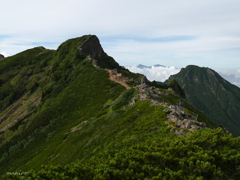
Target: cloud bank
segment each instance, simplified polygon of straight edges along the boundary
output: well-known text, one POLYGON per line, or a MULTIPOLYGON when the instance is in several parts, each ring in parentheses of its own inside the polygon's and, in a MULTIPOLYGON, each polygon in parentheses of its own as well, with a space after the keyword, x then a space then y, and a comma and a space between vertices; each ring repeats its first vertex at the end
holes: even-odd
POLYGON ((143 74, 146 76, 148 80, 153 81, 153 80, 163 82, 169 78, 170 76, 171 75, 176 74, 181 70, 176 68, 172 66, 170 67, 156 67, 152 66, 151 68, 142 68, 142 69, 137 67, 137 65, 133 65, 135 66, 127 66, 125 67, 131 71, 131 72, 143 74))

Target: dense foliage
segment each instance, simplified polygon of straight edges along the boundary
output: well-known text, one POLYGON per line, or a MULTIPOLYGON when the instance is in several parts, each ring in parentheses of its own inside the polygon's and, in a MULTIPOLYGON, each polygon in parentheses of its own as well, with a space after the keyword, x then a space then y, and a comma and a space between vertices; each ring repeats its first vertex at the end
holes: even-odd
POLYGON ((124 148, 120 151, 114 150, 103 153, 101 158, 92 157, 90 161, 86 164, 78 163, 65 166, 42 166, 41 170, 37 172, 33 171, 27 172, 24 176, 14 175, 7 176, 10 179, 25 179, 27 178, 40 179, 107 179, 125 180, 126 179, 180 179, 184 180, 187 179, 197 180, 204 179, 240 179, 240 138, 235 138, 230 134, 228 135, 220 128, 212 130, 202 130, 194 132, 185 137, 180 136, 173 139, 157 137, 151 140, 129 148, 124 148))

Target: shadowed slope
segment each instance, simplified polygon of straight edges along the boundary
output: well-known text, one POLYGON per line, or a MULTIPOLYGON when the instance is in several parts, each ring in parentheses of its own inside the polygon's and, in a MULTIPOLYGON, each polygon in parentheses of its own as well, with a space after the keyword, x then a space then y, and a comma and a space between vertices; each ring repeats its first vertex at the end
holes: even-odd
POLYGON ((217 73, 213 70, 209 68, 201 68, 197 66, 190 65, 182 69, 178 74, 170 76, 169 80, 165 81, 167 82, 172 79, 177 80, 181 86, 185 91, 187 96, 187 101, 192 104, 198 109, 202 111, 214 122, 218 124, 222 124, 228 131, 232 133, 236 136, 240 136, 240 115, 239 111, 240 107, 240 89, 236 86, 230 83, 224 79, 217 73))

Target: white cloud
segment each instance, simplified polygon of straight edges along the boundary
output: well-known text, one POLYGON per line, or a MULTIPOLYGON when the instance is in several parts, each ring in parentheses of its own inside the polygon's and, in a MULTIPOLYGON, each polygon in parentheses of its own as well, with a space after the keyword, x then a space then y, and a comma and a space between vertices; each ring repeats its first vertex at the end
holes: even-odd
POLYGON ((236 85, 236 86, 240 87, 240 82, 233 82, 232 84, 236 85))
POLYGON ((230 76, 228 77, 232 76, 230 77, 237 79, 239 78, 240 80, 240 69, 236 70, 232 69, 226 69, 222 70, 217 70, 217 72, 223 76, 230 76))
POLYGON ((1 54, 5 57, 7 57, 9 55, 5 52, 1 52, 0 54, 1 54))
POLYGON ((236 86, 240 87, 240 68, 239 70, 235 69, 226 69, 222 70, 216 70, 222 77, 231 83, 236 85, 236 86))
POLYGON ((181 70, 174 68, 176 67, 170 66, 172 67, 156 67, 152 66, 151 68, 146 68, 140 69, 136 65, 132 66, 128 66, 125 68, 128 68, 131 72, 143 74, 147 77, 148 80, 153 81, 153 80, 163 82, 167 79, 170 77, 168 76, 175 74, 179 72, 181 70))
POLYGON ((235 77, 236 78, 240 78, 240 69, 236 72, 235 77))
POLYGON ((234 75, 234 72, 231 70, 223 69, 225 70, 219 70, 217 71, 219 74, 229 76, 234 75))

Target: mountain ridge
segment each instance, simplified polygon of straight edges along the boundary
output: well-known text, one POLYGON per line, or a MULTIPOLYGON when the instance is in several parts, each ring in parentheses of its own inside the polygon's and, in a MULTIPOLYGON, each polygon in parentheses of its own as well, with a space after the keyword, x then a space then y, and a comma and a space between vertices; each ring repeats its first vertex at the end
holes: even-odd
POLYGON ((182 68, 178 74, 170 76, 168 81, 172 79, 176 79, 179 83, 183 89, 185 89, 187 96, 187 101, 192 104, 197 108, 202 111, 206 113, 206 115, 216 123, 221 124, 225 127, 232 133, 236 136, 239 136, 240 128, 239 130, 240 125, 238 120, 240 117, 237 109, 240 108, 239 103, 240 105, 240 90, 237 86, 233 85, 226 80, 221 77, 217 72, 209 68, 202 67, 202 68, 194 65, 190 65, 185 68, 182 68))
POLYGON ((239 139, 233 137, 232 134, 226 133, 202 113, 190 105, 185 99, 185 93, 176 80, 170 81, 168 85, 159 85, 155 82, 151 82, 143 75, 133 73, 121 66, 111 57, 105 54, 95 36, 86 35, 81 37, 67 40, 59 46, 57 50, 49 50, 41 48, 34 48, 9 57, 0 62, 0 78, 1 86, 0 93, 1 117, 6 117, 0 124, 0 128, 10 125, 0 133, 0 175, 5 179, 35 178, 44 179, 72 179, 76 178, 87 179, 143 179, 151 178, 160 179, 164 178, 189 179, 228 177, 238 178, 239 156, 235 153, 240 150, 239 139), (226 159, 226 163, 221 163, 222 154, 226 159), (19 172, 19 174, 11 174, 11 172, 19 172), (94 49, 98 49, 95 53, 94 49))

